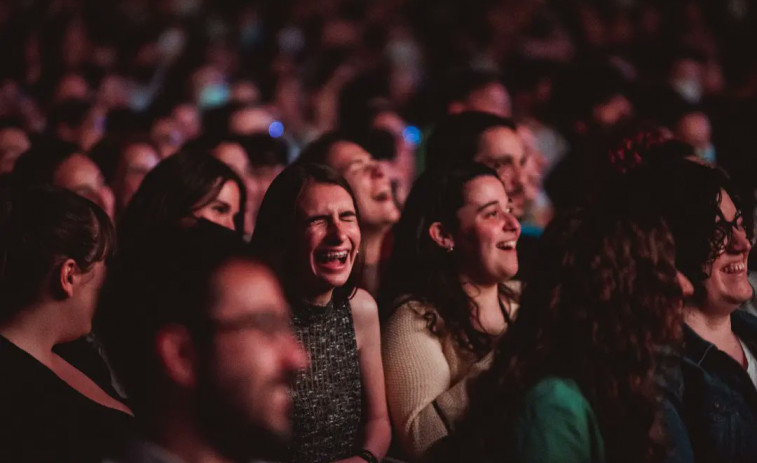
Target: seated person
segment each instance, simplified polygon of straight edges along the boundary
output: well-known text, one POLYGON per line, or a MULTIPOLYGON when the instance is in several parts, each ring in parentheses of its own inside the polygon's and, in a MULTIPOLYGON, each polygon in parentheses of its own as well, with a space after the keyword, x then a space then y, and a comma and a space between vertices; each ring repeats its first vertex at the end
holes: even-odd
POLYGON ((14 196, 3 208, 3 216, 0 220, 0 257, 0 367, 5 373, 0 384, 0 460, 19 462, 95 462, 126 437, 131 428, 131 410, 111 396, 80 370, 53 351, 54 346, 81 338, 90 332, 99 291, 105 278, 106 262, 116 245, 113 227, 105 212, 92 202, 68 191, 52 187, 40 187, 24 191, 14 196))
POLYGON ((406 455, 413 459, 421 458, 429 447, 452 431, 452 425, 467 410, 469 381, 489 366, 495 341, 507 328, 516 313, 516 292, 504 283, 518 271, 516 248, 521 226, 510 211, 509 198, 495 171, 481 164, 469 164, 447 170, 425 172, 410 191, 403 215, 397 227, 395 246, 388 272, 386 301, 391 301, 392 313, 382 334, 384 368, 386 373, 387 398, 394 430, 406 455))

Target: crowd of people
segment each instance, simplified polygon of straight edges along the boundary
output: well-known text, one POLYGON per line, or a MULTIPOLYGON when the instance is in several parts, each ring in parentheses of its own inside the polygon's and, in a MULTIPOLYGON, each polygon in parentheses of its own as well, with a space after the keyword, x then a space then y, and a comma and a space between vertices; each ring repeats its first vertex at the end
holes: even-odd
POLYGON ((0 461, 28 463, 234 463, 594 462, 749 463, 757 461, 757 282, 750 277, 756 200, 757 59, 747 51, 757 38, 757 8, 749 2, 618 0, 375 1, 35 0, 0 3, 0 357, 0 461))

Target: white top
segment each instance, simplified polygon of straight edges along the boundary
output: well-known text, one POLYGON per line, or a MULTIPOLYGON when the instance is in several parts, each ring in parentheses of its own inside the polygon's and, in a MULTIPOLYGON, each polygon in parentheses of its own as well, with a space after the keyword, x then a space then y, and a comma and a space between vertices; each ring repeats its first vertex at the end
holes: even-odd
POLYGON ((741 339, 738 339, 741 345, 744 352, 747 363, 747 373, 755 387, 757 387, 757 359, 751 351, 741 339))

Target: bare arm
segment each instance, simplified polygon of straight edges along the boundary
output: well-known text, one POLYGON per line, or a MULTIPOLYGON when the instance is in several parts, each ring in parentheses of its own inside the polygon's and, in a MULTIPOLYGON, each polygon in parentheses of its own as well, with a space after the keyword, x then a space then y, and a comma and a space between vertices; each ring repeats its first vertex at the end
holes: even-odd
MULTIPOLYGON (((370 295, 364 290, 358 290, 351 302, 358 349, 364 399, 365 400, 363 438, 362 448, 371 451, 380 461, 386 455, 391 439, 391 430, 387 408, 381 350, 378 311, 376 303, 370 295)), ((354 457, 343 461, 365 462, 360 457, 354 457)))

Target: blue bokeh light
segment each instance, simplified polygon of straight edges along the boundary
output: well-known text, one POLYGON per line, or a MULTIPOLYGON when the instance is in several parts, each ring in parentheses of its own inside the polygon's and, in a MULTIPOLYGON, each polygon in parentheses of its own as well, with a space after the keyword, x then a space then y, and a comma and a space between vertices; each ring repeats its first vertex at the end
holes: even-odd
POLYGON ((284 125, 279 121, 275 121, 270 124, 268 131, 269 135, 274 138, 278 138, 282 136, 284 132, 284 125))
POLYGON ((419 128, 412 126, 407 126, 403 131, 403 136, 406 142, 414 146, 420 145, 422 138, 422 134, 419 128))

